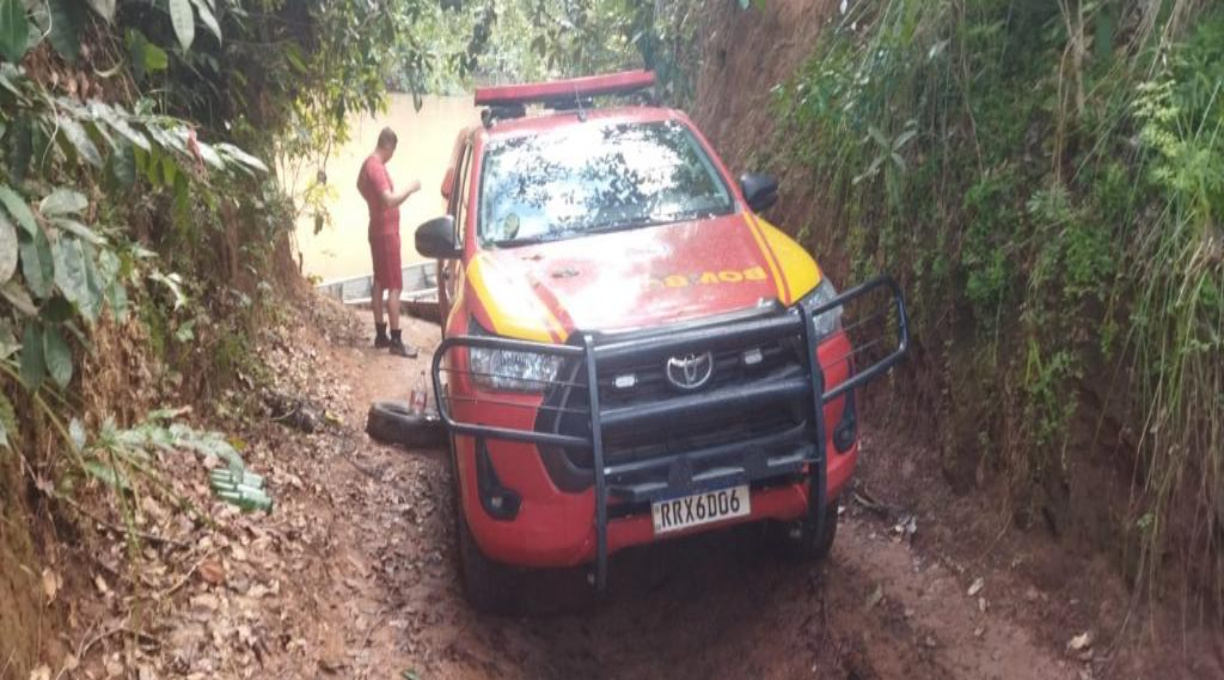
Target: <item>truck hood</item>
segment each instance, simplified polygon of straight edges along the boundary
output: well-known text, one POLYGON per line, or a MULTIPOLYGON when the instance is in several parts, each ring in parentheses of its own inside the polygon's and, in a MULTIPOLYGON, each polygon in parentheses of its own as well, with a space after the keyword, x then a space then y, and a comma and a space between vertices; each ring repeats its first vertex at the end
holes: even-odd
POLYGON ((713 316, 755 307, 763 300, 778 300, 788 306, 814 288, 822 275, 810 255, 774 227, 745 212, 724 217, 587 236, 527 246, 480 252, 468 263, 465 290, 480 325, 501 336, 550 342, 563 342, 575 331, 624 331, 713 316))

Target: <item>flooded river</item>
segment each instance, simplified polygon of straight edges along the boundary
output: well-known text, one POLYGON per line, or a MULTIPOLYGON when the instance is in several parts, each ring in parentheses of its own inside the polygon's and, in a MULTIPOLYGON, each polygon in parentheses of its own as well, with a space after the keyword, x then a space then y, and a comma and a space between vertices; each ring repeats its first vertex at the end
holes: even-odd
MULTIPOLYGON (((374 149, 379 132, 383 126, 392 126, 399 138, 398 150, 387 168, 397 189, 416 179, 422 182, 422 190, 408 199, 401 209, 402 258, 405 264, 422 260, 413 249, 412 234, 420 223, 443 214, 440 187, 457 134, 463 127, 479 121, 479 113, 470 95, 454 97, 428 96, 421 111, 415 111, 411 95, 392 94, 384 114, 355 116, 351 124, 351 138, 345 146, 332 154, 326 168, 329 183, 337 192, 328 203, 333 223, 314 235, 314 218, 308 214, 300 218, 296 231, 297 243, 302 256, 304 273, 328 280, 369 274, 372 270, 367 239, 367 208, 355 185, 360 166, 374 149)), ((303 176, 313 178, 315 169, 304 169, 303 176)))

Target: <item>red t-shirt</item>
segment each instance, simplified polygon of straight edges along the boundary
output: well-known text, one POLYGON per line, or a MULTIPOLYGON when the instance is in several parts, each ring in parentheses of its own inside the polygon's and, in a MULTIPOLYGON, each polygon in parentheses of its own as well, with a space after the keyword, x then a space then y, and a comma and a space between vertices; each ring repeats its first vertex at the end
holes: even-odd
POLYGON ((393 191, 392 184, 383 162, 377 155, 372 155, 363 163, 357 182, 357 188, 368 205, 369 219, 369 234, 399 233, 399 207, 388 208, 383 205, 382 194, 393 191))

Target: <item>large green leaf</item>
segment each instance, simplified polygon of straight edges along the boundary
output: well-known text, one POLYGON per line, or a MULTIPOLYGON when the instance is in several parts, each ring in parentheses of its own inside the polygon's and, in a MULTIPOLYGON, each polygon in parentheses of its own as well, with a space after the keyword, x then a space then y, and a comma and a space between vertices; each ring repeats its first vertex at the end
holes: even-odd
POLYGON ((123 112, 101 102, 91 102, 90 111, 96 119, 100 119, 130 142, 147 151, 150 147, 150 143, 147 137, 142 133, 130 126, 123 112))
POLYGON ((105 249, 99 250, 96 272, 99 284, 104 287, 108 287, 118 280, 120 271, 122 264, 119 258, 111 250, 105 249))
POLYGON ((23 382, 28 390, 35 391, 40 387, 45 377, 46 371, 43 355, 43 344, 40 331, 36 324, 31 323, 26 325, 23 335, 20 368, 20 374, 23 382))
POLYGON ((56 243, 55 254, 55 282, 66 299, 73 303, 84 314, 96 306, 90 287, 87 265, 80 241, 74 238, 62 238, 56 243))
POLYGON ((78 0, 48 0, 51 22, 49 40, 56 51, 70 63, 75 63, 79 56, 81 44, 80 36, 81 20, 83 9, 78 0))
POLYGON ((146 71, 151 73, 166 70, 169 65, 169 57, 166 51, 156 45, 151 43, 147 43, 144 49, 143 58, 143 64, 146 71))
POLYGON ((0 446, 7 448, 11 448, 9 436, 17 433, 17 425, 16 418, 13 406, 6 396, 0 392, 0 446))
POLYGON ((80 157, 94 167, 99 168, 103 167, 103 158, 85 129, 79 122, 72 118, 64 116, 58 116, 57 121, 66 139, 71 143, 80 157))
POLYGON ((0 287, 0 296, 9 302, 17 311, 26 316, 33 316, 37 315, 39 310, 31 298, 27 289, 16 280, 11 280, 0 287))
POLYGON ((112 21, 115 11, 115 0, 86 0, 91 8, 108 22, 112 21))
POLYGON ((105 243, 104 239, 91 229, 85 225, 75 220, 67 218, 53 218, 51 223, 59 229, 74 235, 80 238, 84 241, 96 245, 101 245, 105 243))
POLYGON ((28 205, 22 197, 6 185, 0 184, 0 201, 11 216, 16 220, 28 236, 34 236, 40 229, 34 216, 28 205))
POLYGON ((44 345, 44 358, 48 372, 55 383, 61 388, 66 388, 71 380, 73 373, 72 353, 70 347, 58 330, 49 327, 44 329, 43 337, 44 345))
POLYGON ((39 208, 42 213, 47 216, 54 216, 76 214, 88 207, 88 199, 82 194, 74 190, 61 187, 55 190, 41 201, 39 208))
POLYGON ((126 288, 118 281, 116 281, 107 288, 106 295, 106 301, 116 321, 122 324, 126 321, 129 306, 126 288))
POLYGON ((198 12, 201 21, 205 26, 216 38, 220 43, 222 40, 222 33, 217 19, 209 3, 204 0, 192 0, 198 12))
POLYGON ((189 50, 194 40, 195 28, 194 16, 190 0, 168 0, 169 10, 173 28, 181 46, 184 51, 189 50))
POLYGON ((125 189, 129 189, 135 184, 137 173, 137 163, 133 144, 120 146, 110 157, 111 171, 118 184, 125 189))
POLYGON ((106 287, 97 268, 97 251, 93 245, 86 241, 81 241, 82 253, 89 293, 84 307, 81 311, 84 316, 91 321, 97 320, 101 315, 105 299, 106 287))
POLYGON ((22 270, 27 287, 32 294, 41 299, 45 299, 50 296, 55 278, 55 258, 48 239, 42 229, 38 228, 33 237, 24 236, 20 238, 20 254, 22 270))
POLYGON ((188 151, 186 142, 187 138, 187 130, 186 126, 178 126, 172 131, 157 125, 149 125, 148 131, 155 142, 163 148, 180 152, 186 154, 188 151))
POLYGON ((39 315, 41 320, 47 323, 66 323, 72 320, 76 313, 73 305, 61 296, 52 296, 43 306, 39 311, 39 315))
POLYGON ((222 171, 226 170, 226 165, 219 154, 214 150, 212 146, 206 143, 197 141, 196 148, 201 159, 208 165, 217 170, 222 171))
POLYGON ((17 63, 28 49, 29 35, 29 26, 25 8, 22 0, 0 0, 0 55, 10 62, 17 63))
POLYGON ((142 33, 134 29, 128 29, 126 36, 126 43, 131 61, 134 76, 136 81, 143 81, 146 75, 146 50, 149 45, 148 41, 142 33))
POLYGON ((265 163, 260 159, 250 154, 238 147, 234 145, 222 142, 215 145, 216 150, 232 160, 237 162, 250 168, 265 173, 269 172, 265 163))
POLYGON ((19 244, 16 228, 5 212, 0 211, 0 286, 8 282, 14 274, 18 263, 19 244))
POLYGON ((127 308, 127 295, 120 276, 123 262, 110 250, 102 249, 98 257, 97 275, 99 283, 103 288, 106 301, 116 319, 122 322, 126 316, 127 308))

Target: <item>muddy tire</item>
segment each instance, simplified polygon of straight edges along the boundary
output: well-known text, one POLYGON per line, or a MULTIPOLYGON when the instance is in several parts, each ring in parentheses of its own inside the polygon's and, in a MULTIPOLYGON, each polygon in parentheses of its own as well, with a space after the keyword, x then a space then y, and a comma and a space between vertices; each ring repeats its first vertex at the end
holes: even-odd
POLYGON ((482 553, 470 530, 463 510, 453 441, 448 438, 450 442, 452 509, 456 539, 456 554, 465 597, 472 608, 481 613, 508 616, 518 614, 516 573, 512 568, 492 561, 482 553))
POLYGON ((838 503, 835 498, 829 505, 829 510, 825 518, 824 534, 819 542, 815 540, 813 524, 807 519, 784 523, 780 522, 772 523, 767 527, 768 535, 771 543, 782 558, 794 562, 809 562, 822 561, 828 557, 831 552, 836 536, 839 520, 838 503))
POLYGON ((444 448, 448 442, 445 427, 436 416, 413 414, 407 403, 396 401, 379 401, 372 404, 368 413, 366 432, 375 440, 390 444, 398 444, 411 448, 444 448))
POLYGON ((482 553, 469 529, 462 511, 456 509, 456 532, 458 536, 458 551, 464 594, 469 604, 480 613, 504 616, 512 616, 519 613, 518 592, 516 574, 512 568, 492 561, 482 553))

